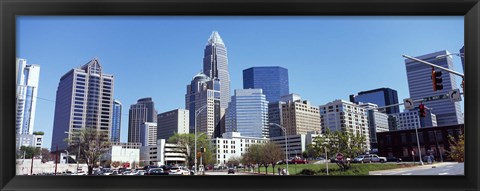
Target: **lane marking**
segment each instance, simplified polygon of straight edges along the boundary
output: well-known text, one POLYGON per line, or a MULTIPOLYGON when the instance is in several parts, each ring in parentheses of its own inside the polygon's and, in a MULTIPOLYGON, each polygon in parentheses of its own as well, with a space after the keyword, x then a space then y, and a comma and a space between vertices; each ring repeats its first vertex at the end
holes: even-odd
POLYGON ((404 175, 412 175, 412 173, 403 173, 405 174, 401 174, 404 175))
POLYGON ((448 175, 450 173, 447 172, 443 172, 445 173, 440 173, 437 175, 448 175))

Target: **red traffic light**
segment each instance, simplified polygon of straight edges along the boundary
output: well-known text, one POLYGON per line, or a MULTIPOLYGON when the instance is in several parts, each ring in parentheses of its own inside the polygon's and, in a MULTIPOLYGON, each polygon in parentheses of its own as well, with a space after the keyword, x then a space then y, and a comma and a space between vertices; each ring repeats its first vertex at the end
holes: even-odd
POLYGON ((418 107, 419 109, 419 113, 420 117, 426 117, 426 109, 424 105, 422 104, 421 103, 418 107))
POLYGON ((432 72, 431 76, 433 88, 434 91, 441 90, 443 89, 443 85, 442 83, 443 81, 441 75, 442 77, 442 72, 440 71, 435 71, 433 67, 432 68, 432 72))

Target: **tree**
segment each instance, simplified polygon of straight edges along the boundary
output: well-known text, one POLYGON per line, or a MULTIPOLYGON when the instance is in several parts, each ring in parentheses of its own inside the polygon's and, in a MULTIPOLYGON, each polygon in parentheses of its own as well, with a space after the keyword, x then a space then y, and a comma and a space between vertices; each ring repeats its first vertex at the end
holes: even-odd
MULTIPOLYGON (((260 166, 261 164, 262 157, 263 153, 261 145, 257 144, 255 144, 248 147, 246 152, 243 156, 243 162, 250 165, 255 165, 253 164, 260 166)), ((258 169, 258 173, 260 170, 261 169, 258 169)))
POLYGON ((100 131, 94 128, 87 127, 76 131, 72 131, 72 139, 68 139, 66 140, 69 144, 70 153, 75 153, 79 155, 79 160, 82 159, 85 161, 88 167, 88 173, 90 176, 93 172, 93 168, 100 159, 100 157, 109 149, 110 145, 108 136, 108 132, 104 131, 100 131), (79 149, 81 153, 76 153, 79 149), (80 147, 80 149, 77 148, 80 147))
POLYGON ((43 163, 54 160, 54 155, 46 148, 42 148, 41 151, 40 156, 41 154, 42 159, 42 163, 43 163))
POLYGON ((235 156, 233 156, 229 158, 227 162, 227 164, 229 167, 238 166, 241 162, 242 158, 241 160, 241 157, 235 156))
POLYGON ((448 137, 448 141, 450 145, 450 151, 447 151, 448 155, 448 157, 455 161, 460 162, 464 162, 464 152, 465 141, 463 131, 462 133, 461 131, 456 140, 453 136, 449 135, 448 137))
MULTIPOLYGON (((180 134, 176 133, 167 140, 168 143, 179 144, 178 152, 184 153, 187 157, 187 162, 189 166, 194 166, 195 158, 196 154, 194 154, 195 148, 194 149, 195 141, 195 134, 180 134)), ((200 152, 200 147, 206 148, 206 152, 202 155, 202 162, 205 164, 211 164, 215 163, 214 147, 212 145, 211 141, 208 140, 206 134, 197 135, 197 152, 200 152)), ((197 159, 199 165, 200 154, 197 159)))
POLYGON ((22 159, 24 155, 26 159, 30 158, 31 160, 31 158, 39 156, 41 153, 41 149, 39 148, 28 146, 21 146, 20 149, 20 156, 22 159))
POLYGON ((267 170, 268 164, 271 164, 272 166, 272 173, 274 176, 275 172, 275 166, 278 161, 282 159, 284 155, 284 152, 281 148, 280 150, 280 146, 274 143, 270 142, 269 142, 262 145, 261 145, 263 152, 264 153, 262 157, 264 162, 265 170, 266 168, 266 173, 268 174, 267 170))

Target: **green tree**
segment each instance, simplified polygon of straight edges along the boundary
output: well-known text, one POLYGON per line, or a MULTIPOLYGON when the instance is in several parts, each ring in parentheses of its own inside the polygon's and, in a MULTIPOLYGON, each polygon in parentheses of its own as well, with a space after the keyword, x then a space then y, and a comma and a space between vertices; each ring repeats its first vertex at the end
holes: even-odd
POLYGON ((197 152, 200 152, 200 148, 206 148, 206 152, 201 155, 194 155, 195 147, 194 149, 195 141, 195 134, 180 134, 176 133, 167 140, 168 143, 178 144, 181 147, 177 150, 187 156, 188 165, 190 166, 194 165, 194 157, 197 156, 198 165, 200 160, 200 156, 202 156, 202 160, 203 164, 215 164, 215 156, 214 154, 215 150, 211 142, 207 139, 207 135, 203 133, 197 136, 197 152))
MULTIPOLYGON (((250 165, 257 165, 260 167, 261 164, 262 166, 262 157, 263 153, 261 145, 257 144, 253 144, 255 145, 250 145, 247 149, 246 153, 243 156, 243 162, 250 165)), ((260 168, 257 168, 258 172, 260 172, 260 168)))
POLYGON ((100 157, 109 149, 110 145, 107 131, 100 131, 94 128, 87 127, 76 131, 72 131, 72 139, 68 139, 66 140, 69 144, 70 153, 78 154, 79 158, 78 160, 83 159, 86 163, 88 167, 88 174, 91 175, 95 166, 98 161, 99 163, 100 157), (77 153, 79 149, 80 150, 80 154, 77 153), (77 148, 80 147, 80 149, 77 148))
POLYGON ((267 168, 269 165, 270 163, 272 166, 272 174, 275 175, 275 166, 278 161, 282 159, 285 155, 284 151, 280 148, 280 146, 276 144, 271 142, 264 143, 266 144, 261 145, 263 152, 264 153, 262 157, 263 159, 266 173, 268 174, 267 168))
POLYGON ((41 149, 39 148, 28 146, 21 146, 20 149, 20 158, 23 158, 24 155, 26 159, 30 159, 34 157, 38 157, 41 153, 41 149))
POLYGON ((465 149, 464 151, 465 141, 463 132, 459 134, 457 138, 452 137, 454 136, 449 135, 448 137, 448 141, 450 145, 450 151, 447 151, 448 157, 453 160, 459 162, 464 162, 464 155, 465 149))

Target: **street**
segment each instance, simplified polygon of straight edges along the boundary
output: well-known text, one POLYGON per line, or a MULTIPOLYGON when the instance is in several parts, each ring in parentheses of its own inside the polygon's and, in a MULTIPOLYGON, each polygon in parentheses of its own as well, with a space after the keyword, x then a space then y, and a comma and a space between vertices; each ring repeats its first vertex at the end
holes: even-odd
POLYGON ((464 175, 464 163, 449 162, 446 162, 442 163, 437 163, 429 165, 420 166, 405 168, 377 171, 372 171, 368 173, 371 175, 464 175))
POLYGON ((228 172, 226 171, 205 171, 205 175, 263 175, 261 174, 257 174, 244 172, 238 171, 240 172, 235 172, 235 174, 228 174, 228 172))

